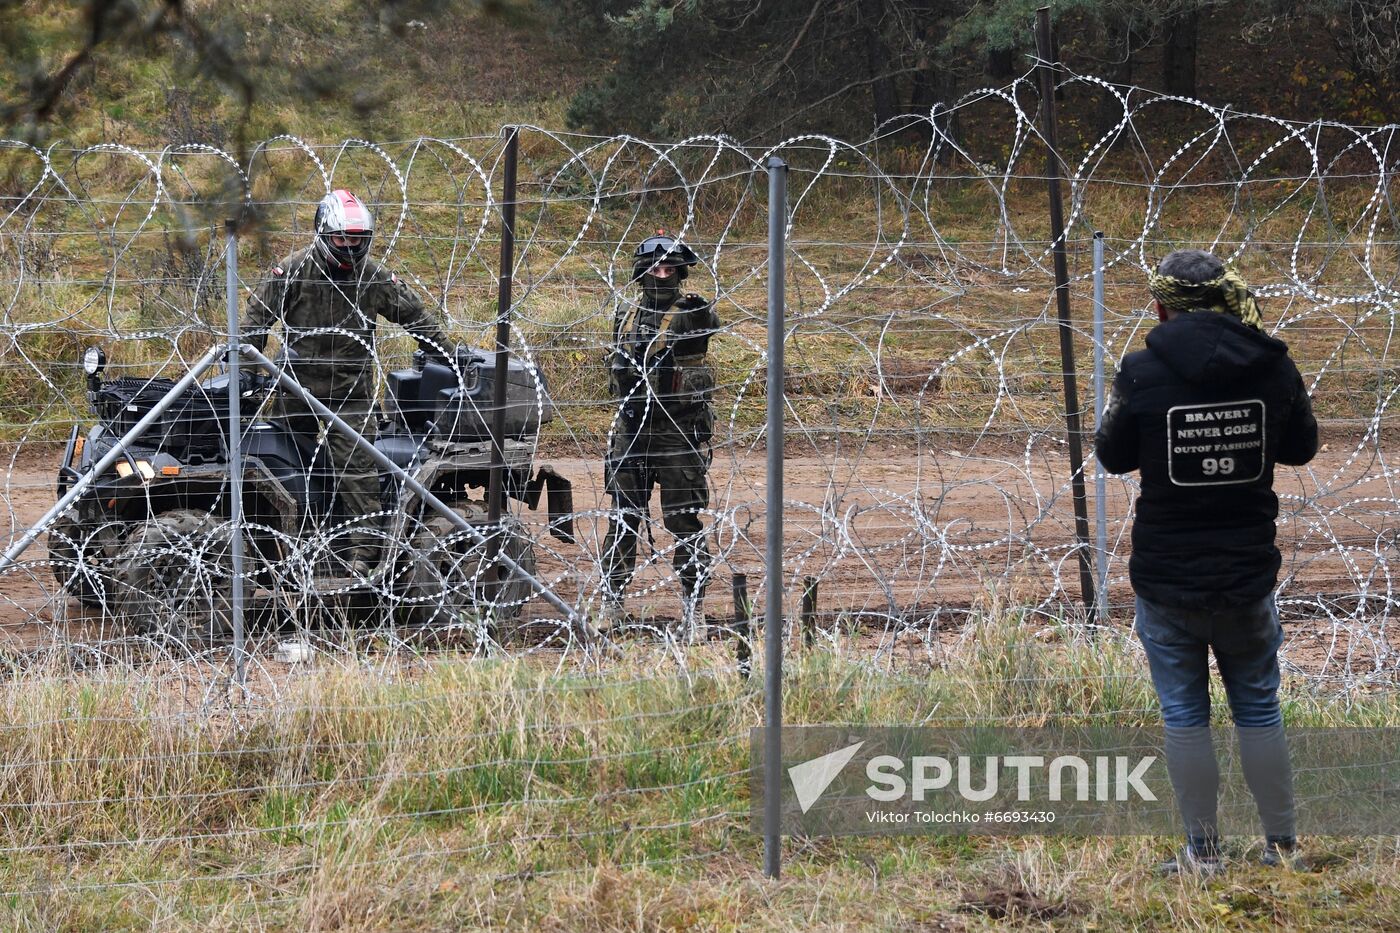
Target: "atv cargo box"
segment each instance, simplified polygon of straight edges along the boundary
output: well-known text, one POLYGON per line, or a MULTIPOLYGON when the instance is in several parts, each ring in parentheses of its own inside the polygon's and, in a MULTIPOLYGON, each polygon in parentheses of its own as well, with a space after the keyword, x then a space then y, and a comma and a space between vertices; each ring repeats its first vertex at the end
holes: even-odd
MULTIPOLYGON (((397 402, 399 413, 408 429, 418 431, 430 422, 436 427, 438 436, 455 441, 475 441, 489 438, 493 395, 494 361, 485 354, 474 351, 457 355, 457 365, 463 375, 460 381, 453 367, 416 356, 415 369, 390 372, 389 377, 389 403, 397 402)), ((541 424, 552 420, 553 410, 542 379, 522 361, 512 356, 507 371, 505 438, 518 439, 537 433, 541 424)))
MULTIPOLYGON (((223 375, 190 389, 174 402, 137 441, 140 446, 163 451, 184 462, 198 463, 219 460, 225 456, 228 413, 227 377, 223 375)), ((94 399, 100 416, 119 435, 125 434, 175 386, 170 379, 124 377, 101 384, 94 399)))

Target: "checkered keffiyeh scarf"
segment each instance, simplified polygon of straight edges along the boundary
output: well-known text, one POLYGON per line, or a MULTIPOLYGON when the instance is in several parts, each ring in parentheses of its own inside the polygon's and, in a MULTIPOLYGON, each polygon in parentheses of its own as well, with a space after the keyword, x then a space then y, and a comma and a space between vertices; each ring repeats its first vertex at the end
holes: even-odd
POLYGON ((1264 332, 1263 320, 1256 300, 1239 274, 1227 267, 1221 277, 1202 283, 1194 283, 1170 276, 1151 274, 1148 282, 1149 292, 1168 310, 1178 312, 1209 310, 1231 315, 1253 329, 1264 332))

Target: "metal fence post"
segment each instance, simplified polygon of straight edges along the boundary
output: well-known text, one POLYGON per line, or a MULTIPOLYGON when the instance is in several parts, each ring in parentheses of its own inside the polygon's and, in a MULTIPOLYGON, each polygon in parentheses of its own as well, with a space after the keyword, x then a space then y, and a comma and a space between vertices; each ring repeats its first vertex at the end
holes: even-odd
POLYGON ((783 458, 784 430, 785 245, 787 218, 787 163, 773 155, 766 160, 769 184, 768 253, 767 462, 766 569, 765 652, 764 855, 764 875, 778 880, 781 868, 781 781, 782 769, 781 714, 783 625, 783 458))
POLYGON ((1077 393, 1072 320, 1070 312, 1066 243, 1060 191, 1061 166, 1057 145, 1054 72, 1049 7, 1042 7, 1037 12, 1036 38, 1044 138, 1047 146, 1047 178, 1053 261, 1055 275, 1068 442, 1072 473, 1071 480, 1075 531, 1079 559, 1081 599, 1092 623, 1096 608, 1092 563, 1088 536, 1087 499, 1084 480, 1081 421, 1077 393))
POLYGON ((514 255, 514 239, 518 153, 518 126, 508 126, 503 158, 503 190, 501 206, 502 216, 496 338, 492 391, 491 458, 488 486, 488 522, 492 532, 487 547, 487 564, 493 577, 490 588, 491 621, 494 626, 503 568, 497 563, 505 528, 501 521, 504 504, 505 429, 514 255))
MULTIPOLYGON (((1093 248, 1094 302, 1094 384, 1096 421, 1101 418, 1105 408, 1105 356, 1104 337, 1105 321, 1104 292, 1104 232, 1098 231, 1094 233, 1093 248)), ((1096 591, 1097 603, 1097 618, 1101 625, 1106 621, 1108 612, 1107 580, 1108 576, 1108 563, 1106 517, 1106 473, 1096 457, 1095 468, 1095 509, 1098 582, 1096 591)))
POLYGON ((228 333, 227 367, 229 415, 227 428, 230 463, 230 499, 229 510, 233 572, 231 600, 235 684, 241 688, 245 685, 246 669, 244 611, 244 566, 242 514, 243 473, 241 449, 240 345, 237 258, 237 226, 235 220, 226 220, 226 290, 228 333))

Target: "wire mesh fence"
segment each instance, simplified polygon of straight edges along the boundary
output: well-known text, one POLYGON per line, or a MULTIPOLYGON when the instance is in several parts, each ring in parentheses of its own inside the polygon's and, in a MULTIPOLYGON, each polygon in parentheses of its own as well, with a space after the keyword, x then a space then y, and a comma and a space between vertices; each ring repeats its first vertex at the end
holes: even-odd
MULTIPOLYGON (((581 618, 599 622, 607 600, 605 452, 624 428, 607 376, 617 320, 638 302, 632 250, 661 227, 699 254, 684 288, 712 300, 722 326, 709 342, 715 415, 701 516, 710 553, 705 642, 681 625, 686 589, 658 500, 646 507, 626 631, 589 639, 518 579, 493 589, 480 543, 449 523, 383 501, 379 566, 364 574, 331 565, 356 517, 304 507, 286 476, 270 481, 239 532, 230 525, 218 418, 160 434, 167 460, 133 454, 112 467, 121 494, 64 515, 0 581, 0 649, 12 670, 34 672, 43 701, 7 709, 7 773, 7 855, 81 844, 96 859, 104 848, 217 839, 337 837, 350 864, 365 865, 374 835, 393 863, 474 858, 504 879, 565 868, 565 848, 636 864, 718 854, 739 825, 740 741, 757 708, 743 684, 730 579, 745 574, 762 606, 764 517, 782 509, 790 627, 867 670, 949 669, 979 647, 987 616, 1011 610, 1047 651, 1090 634, 1123 653, 1131 600, 1126 573, 1134 479, 1110 477, 1106 491, 1108 615, 1090 624, 1080 602, 1043 172, 1034 85, 1024 79, 897 122, 856 143, 810 134, 757 150, 718 134, 665 143, 521 127, 514 268, 499 268, 503 136, 322 144, 278 136, 239 156, 197 143, 151 151, 110 144, 78 149, 0 143, 6 188, 0 201, 0 421, 10 440, 2 479, 13 543, 78 475, 93 424, 132 425, 141 394, 165 389, 208 349, 227 341, 223 222, 237 220, 240 304, 285 257, 312 245, 314 206, 332 187, 356 191, 376 215, 372 255, 443 320, 450 342, 490 354, 499 276, 512 275, 511 348, 536 426, 518 431, 507 460, 519 473, 503 546, 581 618), (765 489, 766 157, 789 163, 784 489, 765 489), (230 539, 248 536, 248 683, 235 688, 229 638, 209 621, 228 597, 230 539), (572 483, 571 535, 551 536, 547 497, 523 485, 545 463, 572 483), (440 650, 514 659, 509 674, 454 674, 438 662, 440 650), (383 820, 384 811, 458 830, 423 850, 383 820), (625 829, 605 818, 620 796, 663 801, 625 829), (152 815, 149 832, 134 838, 98 799, 152 815), (89 385, 80 362, 89 345, 106 351, 102 385, 89 385), (95 791, 113 760, 106 747, 122 748, 125 784, 95 791), (371 685, 337 706, 337 682, 367 674, 371 685), (191 776, 217 760, 230 778, 214 787, 191 776), (589 672, 548 688, 538 678, 565 670, 589 672)), ((1396 273, 1395 128, 1295 123, 1073 76, 1062 81, 1068 245, 1082 399, 1091 399, 1093 233, 1105 234, 1103 352, 1111 368, 1150 328, 1145 273, 1172 248, 1203 246, 1238 266, 1261 299, 1269 332, 1287 340, 1313 394, 1326 446, 1311 466, 1278 471, 1284 669, 1311 690, 1348 695, 1393 680, 1391 565, 1398 502, 1386 450, 1394 431, 1396 273)), ((1093 693, 1083 715, 1145 715, 1152 698, 1121 669, 1051 663, 1018 651, 1010 669, 985 668, 981 686, 1010 683, 1028 705, 963 709, 978 722, 1041 714, 1064 693, 1093 693)), ((413 372, 413 340, 383 320, 367 337, 381 428, 393 422, 399 375, 413 372)), ((476 435, 457 442, 441 475, 462 517, 481 528, 489 442, 476 435)), ((266 385, 244 393, 246 432, 277 421, 278 393, 266 385)), ((225 385, 212 370, 198 396, 215 415, 225 385)), ((330 868, 265 864, 259 883, 276 890, 278 873, 330 868)), ((327 435, 304 439, 313 459, 327 435)))

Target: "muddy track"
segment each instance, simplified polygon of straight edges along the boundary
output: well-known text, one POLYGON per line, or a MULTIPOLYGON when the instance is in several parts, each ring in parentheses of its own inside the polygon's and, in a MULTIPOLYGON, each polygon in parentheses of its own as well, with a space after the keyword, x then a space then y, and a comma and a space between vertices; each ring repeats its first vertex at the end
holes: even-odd
MULTIPOLYGON (((806 441, 785 459, 785 550, 793 615, 797 612, 804 577, 818 580, 819 628, 857 627, 891 633, 931 622, 940 626, 988 603, 1041 604, 1056 612, 1079 598, 1078 565, 1070 556, 1074 521, 1059 448, 991 447, 914 450, 866 445, 855 459, 815 455, 806 441)), ((1334 441, 1307 471, 1281 470, 1277 484, 1286 512, 1302 509, 1279 525, 1279 543, 1284 556, 1283 613, 1292 620, 1290 644, 1310 656, 1315 648, 1358 673, 1389 652, 1387 558, 1400 527, 1400 505, 1374 455, 1334 441)), ((747 574, 751 599, 761 608, 766 495, 764 452, 718 451, 712 469, 712 547, 718 558, 706 608, 717 621, 730 618, 732 575, 747 574)), ((61 626, 53 620, 59 602, 41 542, 30 550, 25 564, 0 578, 0 645, 12 650, 65 641, 101 641, 120 635, 120 625, 76 612, 76 604, 64 603, 61 626)), ((605 502, 599 461, 553 456, 551 461, 575 483, 577 544, 563 544, 543 536, 543 515, 523 513, 539 536, 539 572, 566 601, 597 607, 605 502)), ((52 450, 39 448, 6 457, 0 478, 9 517, 8 544, 54 502, 52 450)), ((670 536, 661 528, 659 497, 652 498, 653 534, 641 547, 642 560, 628 607, 636 614, 661 621, 676 617, 678 593, 670 568, 670 536)), ((1107 502, 1111 563, 1110 624, 1126 625, 1132 610, 1125 563, 1129 548, 1124 521, 1132 492, 1124 482, 1110 477, 1107 502)), ((538 598, 525 605, 526 632, 549 632, 556 613, 538 598)))

